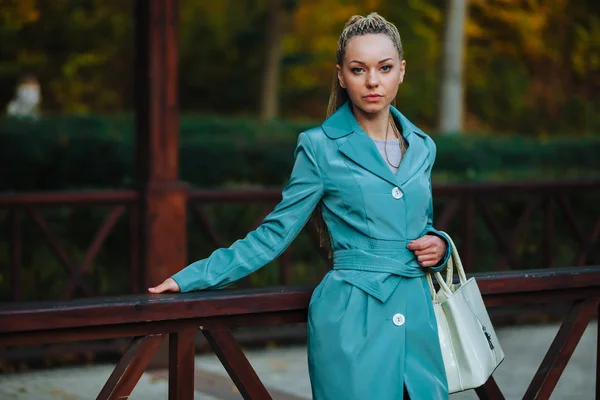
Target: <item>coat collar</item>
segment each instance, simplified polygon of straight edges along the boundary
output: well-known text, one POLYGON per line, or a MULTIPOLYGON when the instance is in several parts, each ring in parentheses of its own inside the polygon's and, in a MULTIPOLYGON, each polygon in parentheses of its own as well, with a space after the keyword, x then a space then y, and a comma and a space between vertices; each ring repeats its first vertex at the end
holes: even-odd
POLYGON ((408 144, 408 148, 403 156, 397 174, 393 174, 381 156, 374 142, 359 125, 352 112, 349 102, 346 102, 321 125, 327 137, 335 140, 343 138, 339 146, 339 151, 354 162, 362 167, 394 185, 406 183, 422 166, 429 156, 429 150, 425 141, 427 136, 394 107, 390 107, 393 117, 402 128, 403 134, 408 144))

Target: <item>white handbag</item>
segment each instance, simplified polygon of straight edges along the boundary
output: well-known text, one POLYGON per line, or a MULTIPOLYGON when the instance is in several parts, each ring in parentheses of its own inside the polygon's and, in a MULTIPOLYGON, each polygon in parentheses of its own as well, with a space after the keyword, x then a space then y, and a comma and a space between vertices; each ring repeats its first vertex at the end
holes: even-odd
POLYGON ((433 301, 433 306, 437 322, 439 337, 448 383, 449 392, 454 393, 483 386, 489 378, 503 360, 505 356, 492 325, 477 284, 473 277, 467 280, 466 275, 454 243, 449 237, 452 254, 448 262, 446 282, 439 272, 426 274, 433 301), (457 285, 453 285, 453 270, 455 266, 460 280, 457 285), (432 279, 433 274, 440 285, 440 289, 436 294, 432 279))

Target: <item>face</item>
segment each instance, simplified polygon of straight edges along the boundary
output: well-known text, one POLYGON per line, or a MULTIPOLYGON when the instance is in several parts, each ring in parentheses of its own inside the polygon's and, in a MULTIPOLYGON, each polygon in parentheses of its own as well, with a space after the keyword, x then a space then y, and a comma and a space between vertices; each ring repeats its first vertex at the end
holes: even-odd
POLYGON ((399 59, 399 54, 391 39, 386 34, 370 34, 352 37, 347 43, 342 66, 337 65, 338 77, 341 86, 347 90, 349 96, 355 107, 368 114, 374 114, 388 108, 396 96, 398 88, 404 77, 406 61, 399 59))
POLYGON ((30 104, 36 104, 39 102, 40 94, 40 89, 39 84, 31 82, 27 82, 20 85, 17 89, 17 97, 23 102, 30 104))

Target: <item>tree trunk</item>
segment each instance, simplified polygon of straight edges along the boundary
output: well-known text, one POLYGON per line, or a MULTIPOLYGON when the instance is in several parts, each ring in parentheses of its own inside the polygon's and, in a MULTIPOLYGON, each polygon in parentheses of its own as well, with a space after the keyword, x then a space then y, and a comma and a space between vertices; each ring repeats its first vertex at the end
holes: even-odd
POLYGON ((463 108, 464 104, 463 83, 463 66, 465 43, 465 27, 467 11, 467 0, 449 0, 446 18, 443 44, 442 65, 442 73, 440 89, 440 98, 438 128, 441 131, 447 133, 460 133, 463 128, 463 108))
POLYGON ((261 92, 260 109, 260 116, 263 121, 271 120, 278 116, 279 108, 278 96, 280 67, 282 52, 282 42, 285 12, 283 6, 283 0, 269 0, 268 21, 266 44, 266 50, 261 92))

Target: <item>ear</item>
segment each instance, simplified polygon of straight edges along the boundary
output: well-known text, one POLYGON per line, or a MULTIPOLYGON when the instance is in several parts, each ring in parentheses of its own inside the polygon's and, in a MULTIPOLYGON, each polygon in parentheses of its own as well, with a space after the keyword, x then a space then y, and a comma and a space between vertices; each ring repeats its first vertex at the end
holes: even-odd
POLYGON ((346 88, 346 87, 342 74, 342 69, 340 65, 338 64, 336 64, 337 75, 339 83, 342 88, 346 88))
POLYGON ((405 76, 406 68, 406 61, 404 60, 402 60, 400 66, 400 71, 399 84, 402 84, 405 76))

